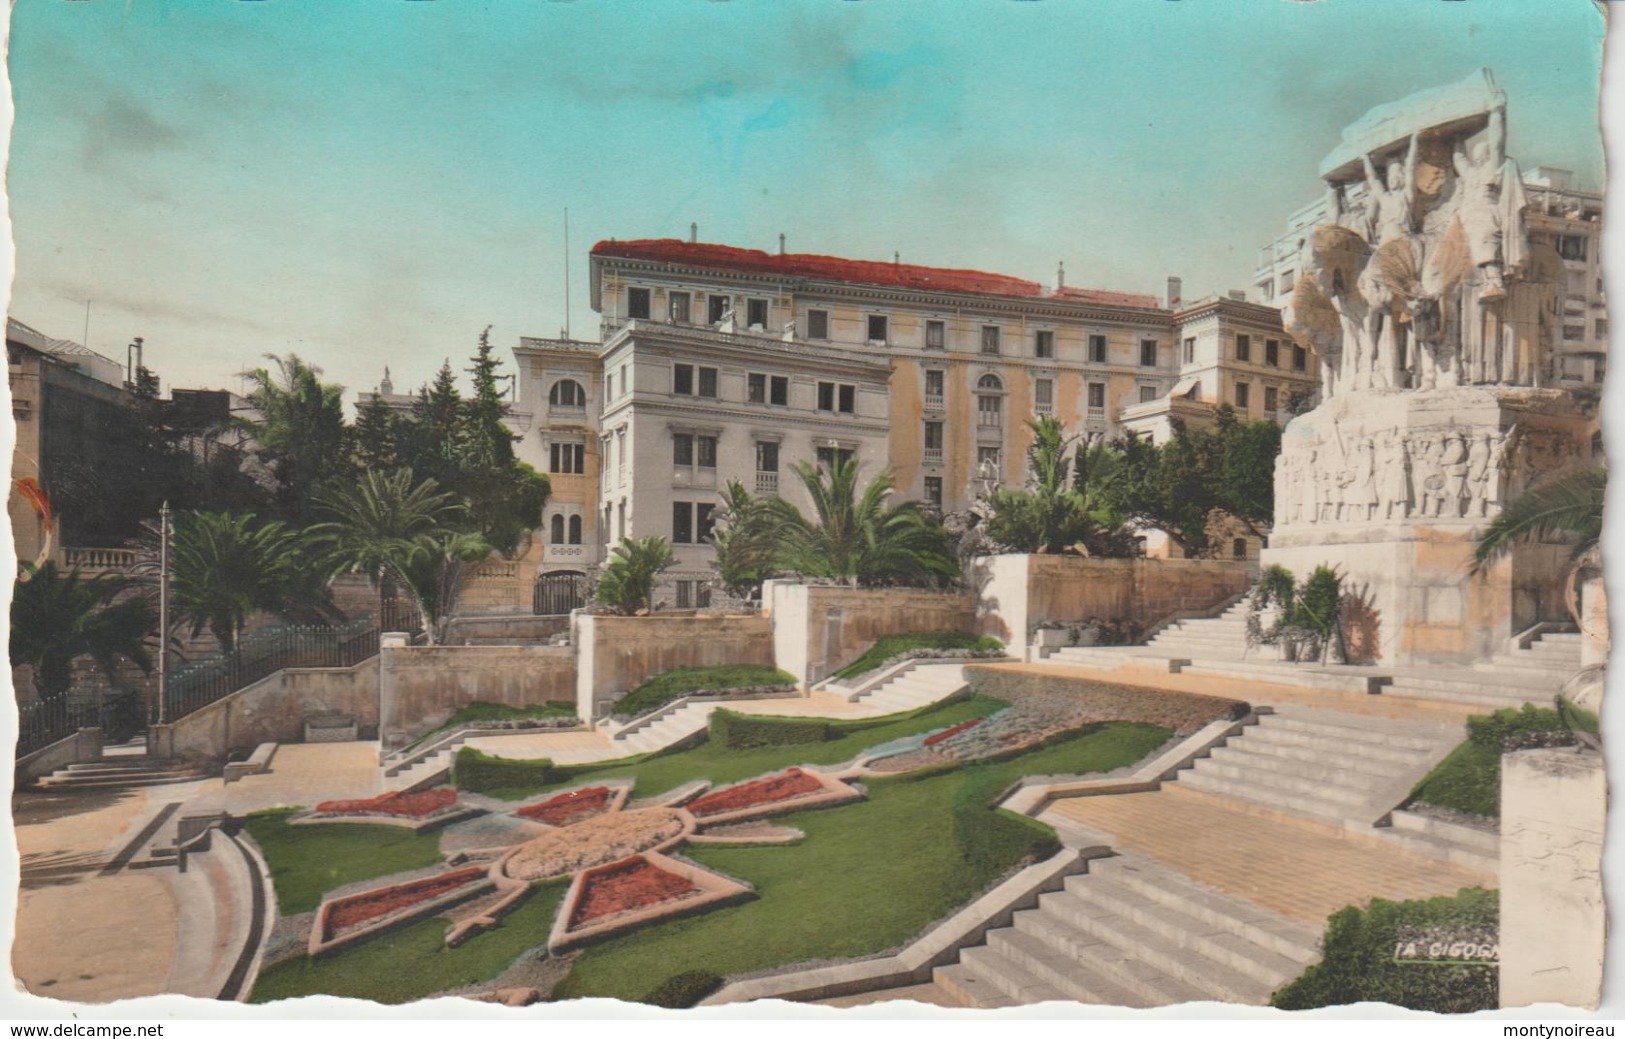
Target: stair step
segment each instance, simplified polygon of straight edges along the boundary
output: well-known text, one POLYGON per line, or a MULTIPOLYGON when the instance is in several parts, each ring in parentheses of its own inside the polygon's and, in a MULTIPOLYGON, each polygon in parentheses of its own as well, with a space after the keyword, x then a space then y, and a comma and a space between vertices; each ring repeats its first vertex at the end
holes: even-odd
POLYGON ((1406 767, 1424 760, 1428 755, 1418 751, 1388 747, 1362 742, 1344 740, 1338 737, 1261 724, 1246 729, 1245 734, 1235 741, 1239 745, 1250 746, 1256 750, 1293 748, 1313 753, 1319 761, 1331 754, 1351 758, 1356 758, 1392 767, 1406 767))
POLYGON ((1014 961, 985 946, 963 950, 960 963, 935 970, 934 978, 956 997, 970 1006, 986 1008, 1028 1004, 1052 1000, 1064 1000, 1069 998, 1058 989, 1044 983, 1014 961))
POLYGON ((1140 1008, 1155 1005, 1159 997, 1146 997, 1136 988, 1125 988, 1116 978, 1101 971, 1092 959, 1081 959, 1071 952, 1052 947, 1040 939, 1012 927, 988 931, 986 948, 1021 967, 1039 982, 1063 993, 1065 998, 1092 1004, 1140 1008))
POLYGON ((1299 794, 1319 800, 1345 805, 1351 809, 1359 809, 1369 800, 1370 794, 1365 790, 1247 765, 1234 765, 1208 759, 1198 761, 1191 771, 1200 774, 1216 775, 1238 782, 1259 787, 1259 796, 1270 797, 1283 793, 1299 794))
POLYGON ((1378 725, 1349 724, 1304 716, 1299 714, 1283 712, 1264 717, 1259 728, 1308 733, 1383 747, 1430 753, 1438 741, 1430 737, 1409 734, 1378 725))
POLYGON ((1500 836, 1498 832, 1450 822, 1412 811, 1399 810, 1392 813, 1392 827, 1395 831, 1408 832, 1444 840, 1478 850, 1487 855, 1498 855, 1500 846, 1500 836))
MULTIPOLYGON (((1093 975, 1086 986, 1096 988, 1095 978, 1113 985, 1122 995, 1112 997, 1117 1005, 1150 1007, 1207 999, 1204 992, 1180 978, 1171 977, 1138 957, 1135 950, 1107 941, 1038 910, 1024 910, 1013 915, 1015 938, 1025 938, 1031 943, 1025 947, 1032 950, 1035 945, 1051 952, 1050 964, 1054 963, 1053 955, 1058 954, 1063 963, 1070 961, 1075 969, 1080 966, 1093 975)), ((1033 967, 1040 978, 1063 987, 1060 982, 1067 979, 1064 969, 1054 978, 1042 968, 1047 965, 1042 960, 1033 967)))
POLYGON ((1340 826, 1351 819, 1358 819, 1350 805, 1297 792, 1271 796, 1271 792, 1259 790, 1256 784, 1208 773, 1186 770, 1178 774, 1177 781, 1192 789, 1238 800, 1276 811, 1318 819, 1340 826))
POLYGON ((1493 875, 1499 875, 1499 853, 1487 853, 1478 848, 1457 843, 1437 836, 1390 827, 1376 831, 1389 841, 1428 857, 1453 863, 1493 875))
POLYGON ((1207 759, 1216 763, 1289 775, 1319 782, 1326 782, 1357 789, 1366 789, 1373 785, 1383 784, 1394 775, 1392 767, 1354 756, 1329 757, 1324 754, 1309 758, 1295 758, 1269 753, 1273 748, 1265 744, 1248 744, 1243 738, 1214 748, 1207 759))

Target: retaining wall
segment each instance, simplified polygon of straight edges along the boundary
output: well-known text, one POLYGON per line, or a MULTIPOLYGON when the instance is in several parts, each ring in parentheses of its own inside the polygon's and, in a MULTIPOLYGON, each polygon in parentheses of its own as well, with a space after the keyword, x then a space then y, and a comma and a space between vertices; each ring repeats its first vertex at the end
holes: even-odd
POLYGON ((975 693, 1011 702, 1029 698, 1060 698, 1083 707, 1091 720, 1139 722, 1161 726, 1184 736, 1215 720, 1243 718, 1250 706, 1243 701, 1215 696, 1124 685, 1082 677, 1025 670, 1015 666, 967 664, 963 672, 975 693))
POLYGON ((765 616, 676 613, 658 613, 643 617, 578 614, 573 619, 573 641, 578 655, 573 687, 579 716, 590 721, 607 716, 616 701, 651 677, 671 669, 732 664, 773 664, 775 643, 772 625, 765 616))
POLYGON ((881 636, 926 631, 973 632, 977 614, 969 593, 896 588, 871 589, 799 584, 774 580, 764 583, 763 599, 772 620, 774 663, 808 685, 818 682, 863 655, 881 636))
POLYGON ((405 745, 445 723, 458 709, 476 701, 518 708, 574 699, 576 682, 576 663, 572 646, 416 646, 399 644, 401 640, 385 636, 378 690, 380 732, 385 750, 405 745))

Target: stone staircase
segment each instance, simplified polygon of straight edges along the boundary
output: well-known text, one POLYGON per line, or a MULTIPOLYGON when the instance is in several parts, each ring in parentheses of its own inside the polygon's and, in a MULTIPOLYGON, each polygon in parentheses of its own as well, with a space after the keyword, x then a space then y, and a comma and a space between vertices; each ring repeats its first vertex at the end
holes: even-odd
POLYGON ((1377 830, 1385 839, 1431 857, 1455 863, 1494 875, 1499 874, 1499 857, 1500 837, 1498 831, 1449 821, 1418 812, 1397 810, 1392 813, 1390 827, 1377 830))
POLYGON ((1581 635, 1577 632, 1547 631, 1534 636, 1526 648, 1512 649, 1465 669, 1429 668, 1393 668, 1391 684, 1384 690, 1385 694, 1463 703, 1495 709, 1533 703, 1544 707, 1581 667, 1581 635))
POLYGON ((962 666, 957 664, 935 664, 919 663, 901 672, 884 682, 851 697, 851 703, 871 706, 885 714, 908 712, 940 701, 966 685, 962 666))
POLYGON ((1151 661, 1186 663, 1195 660, 1278 660, 1277 651, 1271 646, 1249 647, 1247 641, 1247 619, 1251 595, 1250 591, 1237 599, 1216 616, 1173 621, 1162 628, 1144 643, 1130 646, 1066 647, 1055 651, 1047 659, 1059 663, 1071 663, 1095 667, 1114 667, 1131 658, 1144 658, 1151 661))
POLYGON ((708 728, 711 714, 726 704, 714 701, 684 703, 634 729, 623 730, 612 738, 612 744, 615 749, 613 756, 622 756, 649 753, 667 748, 708 728))
POLYGON ((1184 786, 1294 816, 1313 818, 1336 826, 1367 830, 1406 797, 1416 782, 1461 741, 1460 726, 1366 718, 1284 704, 1177 775, 1175 781, 1184 786))
POLYGON ((1139 1008, 1211 1000, 1258 1005, 1320 958, 1319 935, 1309 928, 1238 898, 1217 893, 1153 859, 1130 853, 1090 861, 1087 873, 1067 877, 1062 890, 1041 895, 1037 908, 1015 912, 1010 927, 989 931, 984 944, 962 950, 958 962, 935 969, 934 983, 963 1006, 996 1007, 1060 1000, 1139 1008))
POLYGON ((181 762, 160 760, 144 757, 119 757, 69 765, 37 780, 38 788, 49 791, 78 790, 101 790, 164 785, 193 781, 207 777, 204 771, 181 762))

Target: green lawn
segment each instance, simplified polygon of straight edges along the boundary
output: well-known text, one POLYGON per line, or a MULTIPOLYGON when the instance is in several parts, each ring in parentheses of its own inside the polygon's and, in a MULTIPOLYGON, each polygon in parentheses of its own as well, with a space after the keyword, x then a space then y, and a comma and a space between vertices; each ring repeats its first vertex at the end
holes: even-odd
POLYGON ((822 743, 734 751, 707 743, 687 750, 564 769, 565 776, 554 783, 488 787, 480 792, 506 800, 518 800, 551 789, 597 778, 635 778, 638 798, 668 791, 696 779, 707 779, 718 785, 799 764, 836 764, 853 759, 864 750, 906 736, 954 725, 972 718, 985 716, 1008 705, 1004 701, 980 696, 936 704, 915 712, 860 721, 830 720, 830 725, 839 737, 822 743))
POLYGON ((307 956, 281 962, 262 971, 249 1000, 256 1003, 319 994, 368 999, 387 1004, 410 1002, 450 989, 492 981, 526 951, 546 944, 552 919, 567 887, 562 881, 537 888, 522 905, 507 915, 497 928, 478 934, 454 949, 444 945, 447 922, 432 917, 314 961, 307 956))
POLYGON ((837 678, 847 680, 857 677, 879 668, 893 658, 917 649, 963 649, 989 652, 1003 650, 1004 644, 995 637, 945 631, 912 633, 884 636, 858 659, 836 673, 837 678))
POLYGON ((1114 769, 1140 760, 1168 739, 1168 730, 1140 724, 1112 724, 1002 762, 975 765, 922 778, 901 777, 867 781, 870 798, 862 803, 776 818, 805 832, 806 839, 793 847, 690 847, 685 854, 709 867, 753 883, 760 897, 752 902, 654 926, 585 949, 555 997, 609 996, 637 1000, 673 974, 693 970, 725 975, 821 959, 870 955, 904 943, 972 898, 1030 851, 1054 844, 1048 828, 1020 816, 991 809, 989 800, 1022 775, 1087 773, 1114 769))
POLYGON ((485 702, 475 702, 458 709, 444 724, 414 741, 409 747, 414 747, 475 722, 501 721, 505 722, 569 718, 576 717, 576 707, 573 701, 554 701, 538 705, 516 708, 505 705, 485 702))
POLYGON ((772 665, 735 664, 706 667, 673 669, 659 674, 623 697, 615 706, 615 714, 635 718, 684 696, 694 693, 712 693, 735 689, 780 685, 796 687, 796 677, 772 665))
POLYGON ((1469 736, 1421 780, 1412 791, 1412 798, 1421 802, 1490 818, 1499 818, 1501 761, 1505 739, 1513 736, 1559 729, 1564 726, 1555 710, 1527 705, 1518 710, 1503 709, 1486 716, 1474 716, 1467 721, 1469 736))
POLYGON ((382 824, 328 823, 294 826, 286 822, 292 809, 250 814, 245 825, 248 833, 258 845, 270 869, 280 914, 287 916, 315 910, 326 891, 359 881, 432 866, 439 862, 438 833, 416 834, 402 827, 382 824))

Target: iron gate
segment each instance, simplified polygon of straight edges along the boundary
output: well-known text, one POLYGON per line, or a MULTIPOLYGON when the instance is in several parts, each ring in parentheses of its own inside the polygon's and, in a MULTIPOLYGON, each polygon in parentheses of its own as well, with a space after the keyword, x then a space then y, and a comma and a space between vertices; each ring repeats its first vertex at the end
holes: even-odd
POLYGON ((578 572, 560 571, 541 574, 537 577, 534 590, 534 613, 538 615, 565 615, 586 605, 588 586, 587 576, 578 572))

